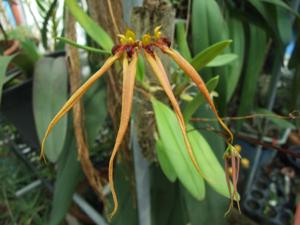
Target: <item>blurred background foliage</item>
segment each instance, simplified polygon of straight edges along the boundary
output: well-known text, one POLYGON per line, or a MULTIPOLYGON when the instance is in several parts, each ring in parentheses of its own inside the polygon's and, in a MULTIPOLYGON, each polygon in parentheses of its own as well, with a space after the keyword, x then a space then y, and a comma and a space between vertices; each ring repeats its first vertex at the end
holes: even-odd
MULTIPOLYGON (((61 120, 47 140, 46 153, 49 164, 43 166, 43 178, 47 179, 52 187, 46 191, 42 188, 30 193, 23 199, 13 197, 20 184, 19 179, 27 179, 27 183, 32 181, 27 172, 14 162, 3 161, 1 168, 5 168, 0 174, 6 182, 2 184, 1 207, 4 212, 0 219, 5 224, 70 224, 70 215, 85 224, 151 224, 156 225, 181 224, 229 224, 224 215, 228 206, 228 194, 223 167, 224 139, 216 130, 220 129, 216 121, 196 122, 195 118, 215 118, 202 96, 176 65, 171 63, 168 69, 174 92, 180 103, 186 121, 189 125, 189 135, 193 149, 199 149, 198 162, 207 176, 216 179, 218 183, 207 185, 189 162, 175 116, 152 79, 147 65, 139 58, 137 89, 152 90, 156 98, 148 103, 136 92, 131 128, 118 159, 115 178, 120 204, 118 212, 110 221, 107 216, 112 206, 111 196, 107 188, 107 165, 118 125, 120 104, 120 68, 117 64, 107 76, 92 87, 83 97, 83 132, 86 136, 86 143, 89 148, 89 157, 103 186, 103 199, 97 199, 82 161, 78 161, 76 137, 74 133, 74 117, 71 112, 61 120), (78 208, 77 194, 84 197, 97 211, 89 210, 85 211, 92 219, 87 218, 78 208), (142 123, 140 114, 150 115, 149 120, 154 128, 144 133, 138 128, 142 123), (148 148, 141 142, 146 139, 148 148), (7 175, 12 172, 15 179, 7 175), (11 166, 17 170, 8 171, 11 166), (142 178, 137 171, 142 172, 142 178)), ((112 0, 113 12, 121 32, 128 28, 137 28, 138 33, 167 22, 162 31, 173 30, 165 33, 172 41, 172 45, 200 72, 222 116, 244 116, 257 113, 285 115, 300 108, 299 25, 299 0, 250 0, 246 1, 224 0, 172 0, 166 1, 112 0), (133 22, 139 13, 145 15, 144 21, 156 21, 141 28, 133 22)), ((103 61, 109 54, 117 39, 107 1, 88 0, 84 1, 67 0, 27 1, 21 3, 25 16, 33 19, 31 26, 17 24, 15 27, 5 20, 1 20, 0 51, 0 79, 1 113, 7 118, 14 113, 7 110, 13 101, 18 102, 19 97, 9 98, 11 90, 16 90, 29 82, 28 116, 21 104, 16 110, 16 120, 11 119, 25 141, 29 141, 34 151, 38 154, 40 141, 49 122, 70 95, 70 77, 74 76, 69 63, 76 57, 70 54, 72 46, 76 47, 80 58, 80 64, 76 65, 80 73, 80 80, 84 81, 102 65, 103 61), (73 17, 76 22, 75 40, 68 29, 69 17, 73 17), (5 51, 15 40, 18 44, 18 50, 6 56, 5 51), (18 127, 21 117, 29 122, 22 133, 23 120, 18 127), (28 126, 32 127, 33 133, 28 132, 28 126)), ((228 121, 235 134, 260 135, 279 139, 284 131, 299 128, 299 120, 289 121, 270 116, 248 120, 228 121)), ((14 161, 6 147, 1 145, 1 156, 14 161)), ((14 132, 14 128, 9 128, 10 132, 14 132)), ((244 217, 237 217, 240 222, 244 217)))

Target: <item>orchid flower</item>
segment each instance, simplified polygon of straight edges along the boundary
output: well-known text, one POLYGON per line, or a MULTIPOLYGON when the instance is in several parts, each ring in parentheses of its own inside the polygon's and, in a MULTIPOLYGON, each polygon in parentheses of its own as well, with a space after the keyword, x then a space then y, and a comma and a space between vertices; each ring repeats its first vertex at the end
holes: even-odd
MULTIPOLYGON (((116 139, 109 163, 109 175, 108 177, 114 203, 113 216, 118 208, 118 201, 114 185, 113 176, 114 160, 119 148, 126 133, 128 127, 131 111, 138 55, 138 54, 143 53, 166 94, 176 114, 181 130, 186 148, 193 164, 200 175, 210 182, 201 170, 197 162, 186 133, 186 127, 183 116, 181 112, 180 107, 172 91, 172 88, 163 65, 155 50, 159 49, 172 58, 179 66, 192 80, 197 86, 200 91, 204 96, 218 120, 220 124, 228 134, 227 143, 231 146, 233 139, 233 135, 227 126, 219 116, 215 106, 211 99, 207 88, 201 77, 195 69, 176 51, 170 47, 170 41, 161 35, 160 26, 154 29, 153 35, 145 34, 140 41, 136 39, 136 35, 132 30, 128 29, 124 35, 118 35, 120 39, 120 44, 113 47, 112 54, 105 62, 103 66, 84 83, 81 87, 76 90, 59 111, 50 123, 43 138, 41 146, 41 156, 43 156, 44 150, 44 145, 47 137, 57 122, 74 106, 93 83, 98 79, 118 60, 122 60, 123 68, 122 108, 119 129, 117 133, 116 139)), ((232 181, 235 185, 235 180, 232 181)), ((230 185, 229 190, 231 194, 230 185)), ((230 194, 231 198, 233 199, 232 195, 230 194)))
POLYGON ((224 154, 225 172, 226 176, 226 180, 230 196, 230 205, 228 211, 224 214, 227 215, 233 207, 233 203, 234 199, 237 203, 238 209, 240 212, 239 197, 239 196, 237 188, 238 179, 239 175, 240 165, 241 155, 240 157, 241 146, 239 145, 234 145, 229 144, 224 154), (232 183, 233 187, 233 191, 232 189, 231 184, 232 183), (230 181, 230 176, 232 181, 231 183, 230 181))

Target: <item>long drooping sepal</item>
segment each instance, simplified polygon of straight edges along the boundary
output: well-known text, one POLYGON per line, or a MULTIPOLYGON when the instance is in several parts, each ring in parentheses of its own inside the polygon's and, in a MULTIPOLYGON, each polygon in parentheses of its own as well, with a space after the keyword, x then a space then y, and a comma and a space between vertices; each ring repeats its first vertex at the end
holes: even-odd
POLYGON ((180 126, 183 136, 186 147, 190 158, 192 162, 196 169, 202 177, 209 181, 205 176, 198 164, 193 151, 190 145, 190 143, 187 136, 185 122, 178 103, 172 91, 172 89, 165 70, 160 60, 154 52, 153 55, 152 55, 146 52, 145 53, 146 58, 154 72, 154 73, 162 86, 171 103, 174 110, 180 126))
POLYGON ((232 144, 233 139, 233 135, 229 128, 227 126, 222 120, 220 117, 214 104, 210 97, 209 92, 204 82, 201 77, 191 64, 188 63, 186 59, 179 54, 179 53, 172 49, 167 47, 162 47, 162 51, 168 54, 179 66, 193 81, 197 86, 201 93, 202 93, 209 104, 212 110, 216 116, 220 124, 225 130, 228 133, 229 137, 227 142, 232 144))
POLYGON ((93 83, 98 79, 111 67, 114 62, 120 58, 121 54, 122 53, 119 53, 115 55, 108 58, 102 67, 85 82, 81 87, 76 90, 63 106, 55 116, 49 124, 41 143, 41 152, 40 156, 44 158, 44 148, 45 142, 48 136, 52 130, 53 128, 58 122, 74 105, 80 99, 93 83))
POLYGON ((112 216, 116 213, 118 206, 118 202, 113 180, 113 174, 114 160, 120 146, 127 130, 131 112, 133 97, 134 86, 136 73, 137 61, 137 55, 135 52, 131 60, 130 64, 128 66, 128 61, 127 56, 124 57, 123 64, 123 73, 122 104, 122 108, 121 113, 120 124, 115 143, 111 156, 109 163, 109 182, 112 193, 114 203, 114 207, 111 216, 112 216))

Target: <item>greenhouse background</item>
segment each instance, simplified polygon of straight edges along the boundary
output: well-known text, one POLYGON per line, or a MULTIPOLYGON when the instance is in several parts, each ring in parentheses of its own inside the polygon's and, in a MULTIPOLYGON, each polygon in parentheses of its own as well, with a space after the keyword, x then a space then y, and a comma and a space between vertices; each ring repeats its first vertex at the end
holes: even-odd
POLYGON ((300 22, 300 0, 65 0, 0 0, 0 225, 47 225, 207 225, 300 225, 300 22))

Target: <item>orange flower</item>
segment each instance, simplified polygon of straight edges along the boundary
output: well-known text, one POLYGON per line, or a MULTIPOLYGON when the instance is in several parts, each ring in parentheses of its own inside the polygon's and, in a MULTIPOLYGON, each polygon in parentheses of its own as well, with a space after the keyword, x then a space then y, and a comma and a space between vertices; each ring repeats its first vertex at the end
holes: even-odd
MULTIPOLYGON (((55 125, 74 105, 83 95, 93 83, 103 75, 113 64, 116 60, 123 59, 123 79, 122 102, 122 108, 119 129, 117 133, 116 139, 109 163, 109 182, 112 193, 114 203, 113 216, 118 208, 118 201, 114 186, 113 177, 114 160, 126 132, 130 118, 132 103, 137 63, 138 54, 143 50, 146 59, 149 63, 170 101, 177 117, 189 156, 193 164, 199 173, 209 182, 201 170, 196 160, 195 155, 188 139, 186 131, 186 126, 178 103, 173 93, 168 77, 160 59, 154 50, 157 48, 171 57, 181 68, 195 83, 206 99, 221 125, 228 134, 228 138, 227 143, 231 146, 233 136, 230 130, 219 116, 214 104, 210 97, 209 93, 201 77, 193 67, 177 52, 170 47, 170 41, 166 38, 161 36, 160 27, 155 27, 153 35, 145 34, 141 41, 137 40, 134 32, 128 29, 124 35, 118 35, 120 39, 120 44, 115 46, 112 50, 113 56, 109 57, 101 68, 94 74, 77 90, 73 94, 56 115, 50 123, 45 133, 41 146, 41 155, 43 158, 44 152, 44 145, 47 137, 55 125)), ((233 182, 235 188, 235 179, 233 182)), ((231 196, 230 184, 229 189, 231 196)))

